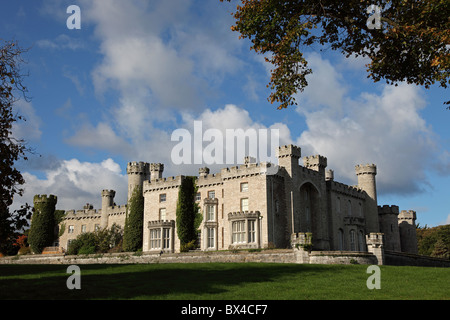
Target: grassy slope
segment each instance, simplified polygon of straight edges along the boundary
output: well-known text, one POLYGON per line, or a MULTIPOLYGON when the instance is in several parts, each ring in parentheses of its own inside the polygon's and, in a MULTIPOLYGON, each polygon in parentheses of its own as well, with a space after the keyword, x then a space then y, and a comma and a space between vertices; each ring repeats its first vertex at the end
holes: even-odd
POLYGON ((450 299, 450 268, 432 268, 381 266, 381 290, 369 290, 366 285, 366 281, 369 276, 366 272, 368 266, 360 265, 312 265, 251 263, 245 264, 162 264, 140 265, 81 265, 81 290, 67 290, 66 281, 70 275, 66 273, 67 265, 0 265, 0 299, 141 299, 168 300, 172 299, 185 300, 206 299, 223 300, 254 300, 344 299, 450 299))

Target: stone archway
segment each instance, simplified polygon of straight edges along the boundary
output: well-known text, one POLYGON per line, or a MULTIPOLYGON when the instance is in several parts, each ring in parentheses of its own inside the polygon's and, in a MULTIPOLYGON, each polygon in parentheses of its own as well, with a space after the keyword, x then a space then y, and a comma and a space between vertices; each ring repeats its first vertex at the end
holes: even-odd
POLYGON ((313 240, 314 238, 314 234, 318 234, 317 231, 319 215, 319 208, 320 194, 317 188, 310 182, 306 182, 302 184, 299 190, 300 201, 299 202, 300 206, 299 209, 299 220, 296 226, 299 228, 299 232, 309 232, 313 234, 313 240))

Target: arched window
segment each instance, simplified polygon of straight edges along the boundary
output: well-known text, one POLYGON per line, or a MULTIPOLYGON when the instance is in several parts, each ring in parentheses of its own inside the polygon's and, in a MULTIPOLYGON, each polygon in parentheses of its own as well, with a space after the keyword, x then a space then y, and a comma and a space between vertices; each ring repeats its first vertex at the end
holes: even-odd
POLYGON ((356 251, 356 235, 354 230, 350 230, 350 250, 352 251, 356 251))
POLYGON ((361 251, 366 251, 366 249, 364 243, 364 236, 363 231, 360 230, 358 234, 358 242, 359 246, 358 250, 361 251))
POLYGON ((339 229, 338 232, 338 250, 343 251, 344 249, 344 233, 342 229, 339 229))

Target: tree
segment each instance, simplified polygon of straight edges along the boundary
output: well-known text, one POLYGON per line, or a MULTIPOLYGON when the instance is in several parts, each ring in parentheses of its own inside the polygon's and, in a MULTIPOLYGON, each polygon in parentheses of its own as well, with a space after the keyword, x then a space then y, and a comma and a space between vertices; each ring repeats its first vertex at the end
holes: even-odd
POLYGON ((199 209, 195 199, 198 188, 196 184, 196 177, 184 177, 181 183, 179 191, 176 212, 176 223, 178 238, 180 239, 181 251, 189 250, 190 244, 194 244, 197 239, 197 230, 200 222, 198 214, 199 209))
POLYGON ((19 170, 14 166, 16 161, 20 159, 27 160, 26 153, 32 151, 25 145, 25 141, 14 137, 12 130, 14 121, 26 120, 13 110, 13 104, 19 100, 18 94, 22 94, 26 100, 26 94, 27 90, 23 83, 23 76, 20 67, 24 62, 21 56, 26 50, 22 49, 14 42, 3 42, 0 38, 0 252, 3 251, 5 246, 16 238, 16 231, 20 230, 28 226, 28 222, 31 216, 31 207, 27 204, 20 209, 13 212, 9 212, 9 208, 13 201, 14 195, 23 196, 23 188, 20 187, 26 182, 19 170))
POLYGON ((55 239, 55 208, 57 201, 57 197, 52 195, 48 196, 44 195, 36 195, 34 198, 34 211, 28 238, 28 242, 34 253, 41 253, 44 248, 48 246, 51 246, 55 239))
POLYGON ((249 38, 252 43, 251 49, 258 53, 267 55, 266 60, 274 65, 268 87, 272 90, 268 99, 271 103, 278 102, 280 109, 296 104, 293 94, 303 91, 307 84, 306 76, 312 72, 304 56, 304 48, 316 45, 328 46, 334 50, 339 50, 348 57, 352 55, 368 57, 371 61, 367 66, 368 76, 376 82, 384 79, 389 84, 396 84, 400 81, 424 86, 426 88, 437 82, 445 89, 449 83, 450 61, 450 20, 448 16, 450 5, 449 0, 339 0, 242 0, 234 15, 236 22, 231 29, 239 32, 242 38, 249 38), (379 28, 373 28, 373 18, 381 20, 379 28), (371 11, 380 9, 379 15, 371 11))
POLYGON ((122 246, 124 251, 136 251, 142 249, 143 239, 143 231, 144 209, 144 199, 141 186, 136 186, 133 191, 132 195, 129 201, 127 209, 127 216, 125 222, 124 233, 123 238, 123 242, 122 246))

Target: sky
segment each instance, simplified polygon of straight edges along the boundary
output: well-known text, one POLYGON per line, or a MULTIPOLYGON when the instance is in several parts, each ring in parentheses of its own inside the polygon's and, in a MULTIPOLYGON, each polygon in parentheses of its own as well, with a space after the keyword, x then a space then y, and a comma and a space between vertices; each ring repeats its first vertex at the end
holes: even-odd
MULTIPOLYGON (((125 204, 127 197, 127 162, 140 161, 165 164, 163 177, 197 173, 205 164, 174 163, 171 153, 179 141, 172 141, 172 134, 178 129, 185 129, 194 134, 194 122, 201 122, 203 131, 214 129, 224 133, 229 129, 279 130, 279 144, 294 144, 301 147, 302 156, 319 155, 327 156, 328 168, 334 170, 335 180, 356 186, 355 164, 377 164, 378 205, 398 205, 401 210, 416 210, 419 225, 435 226, 450 223, 450 113, 442 103, 449 99, 448 92, 436 85, 429 89, 404 83, 393 86, 367 78, 364 58, 349 57, 325 47, 305 48, 305 56, 313 72, 308 78, 308 87, 295 98, 300 105, 281 110, 267 101, 271 67, 262 56, 250 50, 250 42, 231 30, 236 1, 222 3, 218 0, 100 0, 22 0, 4 2, 0 14, 0 39, 17 41, 22 48, 30 48, 23 56, 27 62, 21 69, 29 75, 23 80, 29 91, 30 101, 20 100, 14 108, 28 120, 14 124, 14 135, 25 139, 34 152, 27 161, 20 161, 17 165, 26 180, 24 197, 16 197, 14 207, 26 202, 31 203, 34 194, 54 194, 58 196, 57 209, 81 209, 87 202, 101 208, 101 189, 116 189, 116 204, 125 204), (66 12, 70 4, 80 7, 80 29, 68 29, 67 21, 72 22, 74 11, 66 12)), ((211 172, 235 164, 211 165, 211 172)))

